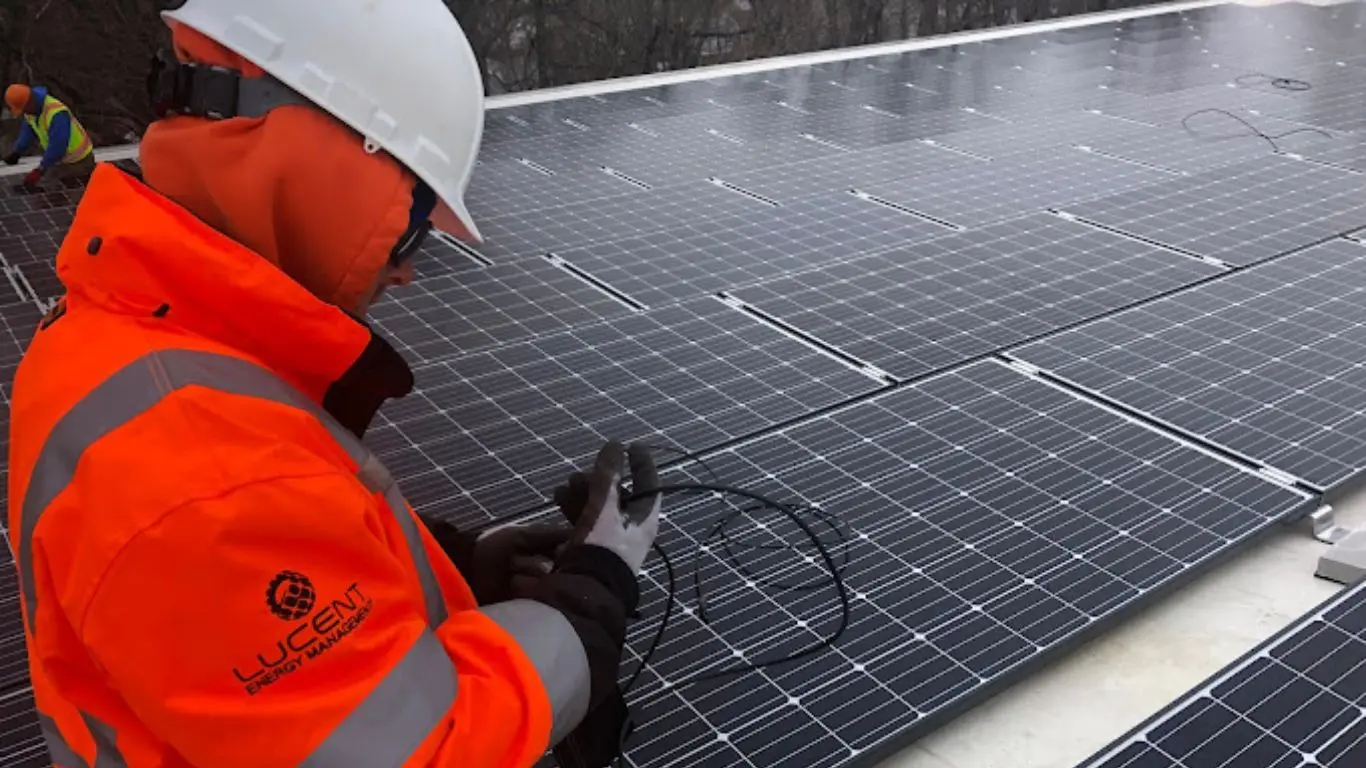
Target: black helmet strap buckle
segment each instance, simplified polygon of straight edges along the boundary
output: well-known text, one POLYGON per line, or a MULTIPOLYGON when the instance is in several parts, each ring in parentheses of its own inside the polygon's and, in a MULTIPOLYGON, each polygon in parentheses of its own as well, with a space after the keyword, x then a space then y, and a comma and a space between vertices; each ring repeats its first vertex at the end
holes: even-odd
POLYGON ((311 102, 276 79, 269 76, 250 78, 225 67, 179 62, 171 52, 162 50, 154 57, 147 82, 153 112, 157 119, 179 115, 221 120, 243 117, 260 117, 281 106, 298 105, 311 105, 311 102))

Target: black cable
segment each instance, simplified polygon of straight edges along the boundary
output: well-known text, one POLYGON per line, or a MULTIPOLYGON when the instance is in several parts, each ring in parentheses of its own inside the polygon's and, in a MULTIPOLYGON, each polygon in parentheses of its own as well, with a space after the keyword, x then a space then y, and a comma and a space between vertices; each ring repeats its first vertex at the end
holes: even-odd
MULTIPOLYGON (((622 503, 658 494, 663 496, 709 494, 745 499, 751 504, 733 509, 712 525, 694 557, 694 588, 698 605, 698 617, 705 625, 710 623, 706 613, 707 598, 700 576, 700 564, 703 555, 719 537, 731 566, 760 587, 784 591, 806 591, 833 586, 839 598, 840 614, 838 627, 807 647, 769 659, 763 659, 701 673, 674 685, 679 687, 750 672, 816 655, 833 647, 847 630, 852 618, 850 594, 842 576, 850 563, 849 540, 837 517, 816 507, 778 502, 756 492, 722 484, 718 474, 702 458, 677 447, 648 445, 649 450, 673 454, 698 464, 710 479, 709 483, 679 483, 631 492, 623 497, 622 503), (736 555, 735 548, 766 552, 797 551, 798 544, 756 544, 732 538, 727 527, 739 517, 764 510, 778 512, 800 528, 828 571, 828 578, 792 584, 757 575, 736 555), (839 557, 834 556, 821 535, 802 516, 811 515, 833 532, 838 540, 839 557)), ((636 669, 621 688, 623 695, 631 691, 661 645, 677 600, 678 584, 673 562, 664 547, 656 542, 652 548, 661 558, 667 582, 666 599, 659 625, 636 669)), ((617 764, 624 765, 631 725, 629 721, 622 727, 617 764)))
POLYGON ((1269 82, 1271 86, 1278 89, 1299 92, 1307 91, 1312 89, 1312 84, 1306 81, 1293 78, 1280 77, 1259 73, 1251 73, 1237 77, 1234 82, 1239 85, 1246 84, 1247 78, 1259 78, 1261 82, 1269 82))
POLYGON ((1240 123, 1250 130, 1252 134, 1264 140, 1278 153, 1282 151, 1276 141, 1294 135, 1302 133, 1314 133, 1329 138, 1334 138, 1333 134, 1321 129, 1309 127, 1292 130, 1281 134, 1271 135, 1264 133, 1249 121, 1232 112, 1217 108, 1206 108, 1188 114, 1181 122, 1183 128, 1189 133, 1198 136, 1198 132, 1192 129, 1189 124, 1190 119, 1202 114, 1211 113, 1224 115, 1240 123))

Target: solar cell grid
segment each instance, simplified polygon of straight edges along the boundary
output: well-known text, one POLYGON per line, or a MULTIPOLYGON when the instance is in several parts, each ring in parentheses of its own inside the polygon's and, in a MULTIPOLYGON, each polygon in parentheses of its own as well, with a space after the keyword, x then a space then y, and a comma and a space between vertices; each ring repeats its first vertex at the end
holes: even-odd
POLYGON ((1041 214, 849 262, 786 276, 733 292, 735 297, 801 331, 900 378, 915 377, 1041 335, 1218 274, 1217 268, 1171 252, 1045 214, 1041 214))
POLYGON ((692 226, 556 252, 557 256, 646 306, 656 306, 771 278, 790 272, 882 251, 949 234, 953 229, 898 210, 870 202, 845 191, 796 201, 755 214, 701 222, 692 226))
POLYGON ((803 139, 794 133, 765 140, 739 138, 724 132, 724 123, 719 122, 714 126, 699 126, 666 136, 650 137, 652 141, 636 142, 630 148, 617 144, 599 149, 586 147, 584 159, 594 164, 605 165, 652 185, 660 186, 708 176, 715 173, 768 167, 817 157, 838 151, 832 147, 803 139))
POLYGON ((765 210, 771 206, 701 180, 658 189, 643 190, 631 195, 569 204, 556 207, 488 218, 479 223, 485 241, 479 252, 496 261, 523 256, 535 256, 583 244, 602 242, 683 226, 703 220, 765 210))
POLYGON ((930 137, 953 131, 992 126, 1001 121, 960 109, 945 109, 907 115, 900 115, 872 105, 861 105, 842 111, 829 111, 812 114, 791 125, 791 130, 798 135, 811 135, 822 142, 851 149, 867 149, 930 137))
POLYGON ((752 172, 725 175, 724 180, 778 202, 785 202, 847 190, 887 179, 904 178, 947 170, 984 161, 980 158, 939 148, 926 143, 933 140, 914 140, 844 153, 752 172))
POLYGON ((631 307, 545 259, 533 258, 416 282, 391 291, 386 299, 371 310, 369 317, 379 329, 414 364, 440 360, 487 347, 559 331, 630 313, 631 307))
POLYGON ((1014 353, 1026 362, 1176 428, 1300 478, 1318 489, 1329 490, 1366 468, 1366 291, 1366 246, 1339 240, 1285 257, 1024 347, 1014 353))
POLYGON ((867 185, 866 193, 961 227, 977 227, 1047 209, 1155 185, 1169 185, 1174 177, 1172 173, 1066 148, 1039 152, 902 180, 885 181, 867 185))
POLYGON ((880 383, 710 297, 467 355, 415 370, 419 391, 386 407, 366 440, 400 480, 410 502, 420 510, 466 524, 483 524, 542 504, 551 489, 609 439, 652 439, 700 451, 815 412, 877 389, 880 383))
POLYGON ((483 260, 470 254, 477 253, 473 248, 466 251, 454 245, 455 238, 444 233, 433 233, 423 243, 413 258, 413 263, 416 276, 419 280, 478 270, 486 266, 483 260))
POLYGON ((1366 83, 1358 79, 1354 84, 1323 87, 1317 87, 1295 99, 1292 104, 1288 104, 1267 113, 1274 116, 1335 130, 1350 131, 1360 131, 1366 128, 1366 117, 1360 105, 1366 97, 1366 83))
POLYGON ((55 260, 65 236, 65 231, 60 229, 50 229, 25 235, 0 239, 0 254, 10 266, 20 268, 28 285, 40 299, 52 299, 64 294, 65 290, 56 272, 55 260))
POLYGON ((1214 258, 1233 265, 1250 265, 1351 231, 1366 220, 1366 176, 1287 157, 1267 156, 1171 181, 1163 185, 1134 190, 1091 202, 1065 205, 1065 211, 1078 217, 1204 257, 1214 258))
POLYGON ((992 158, 1005 158, 1051 149, 1061 148, 1080 143, 1085 144, 1102 137, 1122 142, 1131 137, 1140 137, 1152 131, 1148 127, 1103 115, 1073 112, 1061 112, 1015 120, 1009 123, 978 130, 945 134, 933 139, 939 144, 992 158))
MULTIPOLYGON (((1080 142, 1094 151, 1190 175, 1266 156, 1274 151, 1269 144, 1232 118, 1216 113, 1192 115, 1186 126, 1124 132, 1116 136, 1094 135, 1080 142)), ((1283 150, 1299 152, 1311 156, 1322 147, 1330 147, 1337 143, 1324 136, 1311 133, 1298 133, 1276 141, 1283 150)), ((1278 134, 1298 129, 1304 126, 1244 112, 1241 117, 1252 121, 1263 133, 1278 134)))
MULTIPOLYGON (((830 590, 778 591, 763 588, 764 582, 806 583, 817 574, 809 552, 792 553, 795 527, 773 516, 742 517, 728 532, 758 553, 730 559, 720 546, 699 547, 726 509, 715 502, 673 506, 664 522, 660 541, 674 553, 696 552, 696 562, 674 564, 683 578, 695 567, 707 593, 708 624, 699 619, 699 606, 686 589, 657 657, 632 696, 641 724, 627 754, 633 765, 864 765, 929 728, 952 708, 980 698, 1007 677, 1151 594, 1164 580, 1180 577, 1301 506, 1305 499, 993 362, 985 362, 858 404, 707 459, 722 479, 744 483, 780 500, 811 503, 840 518, 849 542, 845 580, 852 594, 851 626, 831 652, 741 677, 687 684, 693 676, 747 660, 767 659, 808 645, 834 628, 839 607, 830 590)), ((642 616, 628 638, 635 658, 653 637, 664 599, 665 573, 656 560, 647 566, 642 616)))
POLYGON ((37 717, 31 688, 24 688, 0 694, 0 763, 9 768, 45 768, 52 764, 43 740, 37 717))
POLYGON ((1111 116, 1156 126, 1169 126, 1180 128, 1183 120, 1198 110, 1210 108, 1224 109, 1237 113, 1251 109, 1263 112, 1289 106, 1288 97, 1274 93, 1265 93, 1226 84, 1190 88, 1180 92, 1143 96, 1117 91, 1108 91, 1089 99, 1083 107, 1111 116))
POLYGON ((505 160, 481 164, 466 195, 466 203, 476 220, 533 211, 604 198, 631 195, 641 191, 641 187, 596 168, 585 166, 580 170, 562 171, 540 170, 526 163, 505 160))
POLYGON ((1366 764, 1366 633, 1366 583, 1345 590, 1249 654, 1086 763, 1083 768, 1354 768, 1366 764))

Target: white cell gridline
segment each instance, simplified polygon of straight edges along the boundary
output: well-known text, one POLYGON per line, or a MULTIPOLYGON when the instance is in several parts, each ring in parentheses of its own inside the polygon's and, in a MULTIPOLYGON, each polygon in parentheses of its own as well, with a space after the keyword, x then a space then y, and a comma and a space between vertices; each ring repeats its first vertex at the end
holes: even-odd
POLYGON ((430 363, 492 346, 557 332, 634 312, 632 307, 581 278, 542 258, 529 258, 439 277, 426 278, 393 290, 368 313, 375 327, 413 364, 430 363))
POLYGON ((712 298, 704 298, 463 356, 415 370, 418 390, 386 406, 365 439, 399 480, 409 501, 420 511, 467 525, 480 525, 534 508, 608 439, 665 441, 699 452, 879 389, 879 381, 712 298))
POLYGON ((1046 214, 1038 214, 860 259, 792 274, 733 292, 736 298, 806 334, 896 376, 907 378, 922 375, 1071 325, 1219 274, 1219 268, 1166 250, 1046 214))
POLYGON ((1011 353, 1032 365, 1167 424, 1326 490, 1366 469, 1366 286, 1361 277, 1366 267, 1366 246, 1340 239, 1253 268, 1030 345, 1011 353))
MULTIPOLYGON (((842 766, 866 760, 957 705, 983 697, 1006 676, 1265 529, 1308 499, 994 362, 983 362, 833 413, 706 459, 721 483, 740 483, 780 501, 815 504, 840 520, 849 544, 845 580, 852 594, 852 624, 833 649, 808 659, 721 680, 689 683, 694 677, 739 663, 770 659, 816 642, 838 624, 839 604, 831 588, 782 592, 763 589, 764 582, 809 583, 820 574, 815 554, 791 525, 768 513, 745 516, 730 532, 762 550, 736 561, 706 537, 726 508, 716 502, 671 504, 660 540, 671 552, 681 597, 661 647, 631 697, 641 725, 626 756, 636 766, 747 765, 842 766), (707 624, 693 595, 694 566, 707 595, 707 624)), ((646 567, 643 619, 630 630, 629 656, 636 661, 656 632, 668 584, 657 559, 646 567)), ((693 464, 688 479, 710 483, 712 475, 693 464)), ((826 536, 834 554, 842 553, 838 540, 826 536)))
POLYGON ((1281 632, 1261 647, 1182 698, 1147 723, 1088 761, 1082 768, 1356 768, 1366 761, 1366 582, 1346 589, 1281 632))
POLYGON ((1366 221, 1366 176, 1289 157, 1267 156, 1177 179, 1163 185, 1134 190, 1101 199, 1061 206, 1065 211, 1080 218, 1203 257, 1238 266, 1254 264, 1351 231, 1366 221))
POLYGON ((954 232, 949 227, 843 192, 791 202, 754 214, 699 222, 692 226, 556 252, 559 257, 645 306, 658 306, 765 280, 796 271, 904 246, 954 232))
POLYGON ((580 245, 602 242, 683 226, 702 220, 766 210, 766 204, 721 188, 704 180, 706 175, 674 186, 640 191, 635 194, 571 204, 484 219, 480 225, 485 241, 478 251, 493 261, 503 261, 521 257, 538 256, 580 245))
POLYGON ((977 227, 1035 212, 1150 186, 1169 184, 1174 177, 1172 173, 1088 153, 1070 148, 1044 151, 902 180, 873 183, 864 191, 876 197, 962 227, 977 227))

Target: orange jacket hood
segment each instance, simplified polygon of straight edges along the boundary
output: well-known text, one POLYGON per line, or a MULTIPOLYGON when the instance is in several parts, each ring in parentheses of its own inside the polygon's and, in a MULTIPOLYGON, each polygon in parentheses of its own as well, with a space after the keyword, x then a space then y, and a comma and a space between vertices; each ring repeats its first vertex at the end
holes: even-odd
MULTIPOLYGON (((264 257, 321 299, 352 311, 362 312, 391 253, 408 228, 416 178, 387 153, 367 153, 362 137, 324 112, 308 106, 277 107, 264 117, 216 120, 179 116, 156 121, 140 142, 139 157, 147 184, 219 231, 264 257)), ((261 76, 260 69, 184 25, 173 25, 173 41, 179 59, 228 68, 249 77, 261 76)))
POLYGON ((364 418, 334 413, 348 428, 361 433, 383 398, 404 396, 412 389, 412 373, 391 346, 346 312, 314 295, 271 262, 224 235, 132 177, 111 166, 101 164, 94 174, 57 260, 58 273, 68 290, 67 302, 90 302, 109 312, 144 317, 157 317, 193 338, 208 338, 250 355, 277 372, 317 402, 354 396, 377 401, 364 407, 364 418))

